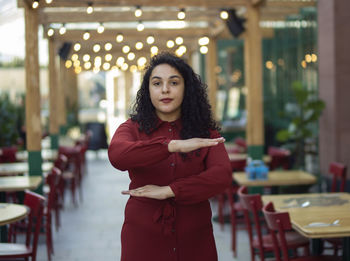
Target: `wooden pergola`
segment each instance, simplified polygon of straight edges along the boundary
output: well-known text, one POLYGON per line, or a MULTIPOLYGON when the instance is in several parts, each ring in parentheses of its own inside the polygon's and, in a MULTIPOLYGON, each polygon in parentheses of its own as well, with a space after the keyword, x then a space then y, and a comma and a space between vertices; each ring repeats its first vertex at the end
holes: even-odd
POLYGON ((63 58, 58 62, 57 53, 64 43, 70 42, 72 46, 76 43, 80 43, 81 47, 77 52, 71 47, 68 56, 70 60, 73 53, 78 54, 80 60, 85 53, 89 55, 91 60, 97 56, 104 57, 107 53, 112 55, 113 59, 125 55, 122 51, 123 45, 129 45, 136 56, 135 61, 142 56, 150 58, 150 46, 146 42, 146 38, 150 35, 155 36, 155 43, 160 50, 167 49, 165 41, 174 40, 178 36, 182 37, 187 50, 184 56, 190 58, 193 53, 199 50, 198 39, 204 36, 209 37, 208 51, 205 56, 206 80, 209 87, 209 97, 212 107, 216 108, 216 101, 217 83, 215 69, 217 62, 217 53, 216 40, 232 37, 224 21, 219 16, 221 10, 235 9, 239 15, 245 18, 245 31, 241 36, 245 42, 245 75, 247 90, 247 123, 246 136, 250 155, 254 158, 261 158, 263 151, 264 135, 262 89, 262 55, 261 40, 263 35, 270 35, 274 32, 270 29, 263 29, 259 26, 261 21, 274 21, 285 20, 286 16, 299 13, 300 8, 307 6, 316 6, 316 0, 185 0, 172 1, 168 0, 78 0, 74 1, 64 0, 40 1, 37 9, 32 7, 34 0, 18 0, 18 6, 25 9, 26 43, 26 105, 27 147, 30 154, 29 160, 32 168, 31 173, 40 173, 36 163, 41 162, 40 152, 41 148, 40 103, 38 49, 38 26, 42 25, 49 43, 50 124, 49 129, 52 140, 52 147, 57 149, 59 129, 66 124, 65 99, 67 92, 64 87, 69 81, 74 87, 69 90, 69 95, 72 103, 76 102, 77 96, 76 75, 72 69, 67 69, 63 58), (170 28, 174 21, 178 21, 177 14, 180 9, 186 10, 186 17, 182 22, 182 26, 170 28), (134 48, 136 41, 143 41, 144 48, 139 51, 134 48), (134 12, 137 7, 141 8, 143 12, 140 18, 135 17, 134 12), (146 28, 142 31, 137 31, 136 27, 139 22, 143 22, 146 28), (123 43, 116 42, 117 34, 121 34, 125 37, 123 43), (105 28, 104 33, 99 33, 95 30, 102 23, 105 28), (64 24, 67 30, 64 34, 59 34, 59 28, 64 24), (112 44, 112 50, 105 51, 104 46, 107 42, 112 44), (97 43, 102 48, 98 53, 94 52, 93 47, 97 43), (90 5, 95 10, 89 15, 86 10, 90 5), (84 41, 82 37, 88 31, 91 37, 84 41), (54 30, 52 35, 48 37, 48 32, 50 28, 54 30))

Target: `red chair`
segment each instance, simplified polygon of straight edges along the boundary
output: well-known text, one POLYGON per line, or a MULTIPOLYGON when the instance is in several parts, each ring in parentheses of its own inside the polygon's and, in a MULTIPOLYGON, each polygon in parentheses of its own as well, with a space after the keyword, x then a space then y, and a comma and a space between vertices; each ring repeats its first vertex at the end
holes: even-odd
MULTIPOLYGON (((346 180, 346 176, 347 168, 344 164, 336 162, 332 162, 329 166, 329 175, 332 175, 331 192, 344 192, 345 190, 346 180), (338 185, 339 183, 339 189, 337 189, 338 185)), ((324 240, 331 244, 334 251, 334 256, 338 256, 338 249, 342 248, 343 243, 341 238, 327 238, 324 240)))
POLYGON ((269 147, 268 150, 268 154, 271 158, 269 165, 270 170, 273 170, 278 168, 289 169, 290 169, 290 158, 291 154, 289 150, 281 148, 275 147, 269 147))
POLYGON ((30 256, 32 261, 36 260, 37 247, 41 224, 42 220, 45 201, 45 198, 40 195, 33 192, 28 191, 25 193, 24 204, 30 208, 26 230, 25 244, 13 243, 0 243, 0 260, 18 260, 18 258, 25 258, 27 261, 30 256))
POLYGON ((272 202, 270 202, 263 207, 263 211, 266 222, 269 229, 272 240, 274 252, 277 261, 282 261, 280 260, 287 261, 334 261, 339 260, 335 257, 331 256, 306 256, 295 258, 290 258, 288 252, 287 235, 288 231, 292 230, 292 226, 288 212, 275 212, 274 206, 272 202), (280 254, 280 248, 282 252, 282 260, 280 254))
POLYGON ((234 139, 234 143, 243 149, 243 153, 247 151, 247 144, 245 139, 241 137, 238 137, 234 139))
MULTIPOLYGON (((244 186, 239 188, 238 193, 241 203, 244 209, 244 215, 250 243, 251 256, 251 260, 254 261, 255 259, 256 251, 257 249, 261 261, 265 260, 264 254, 273 252, 274 249, 272 240, 271 235, 267 234, 263 234, 262 229, 262 224, 264 225, 266 224, 261 222, 265 220, 259 216, 262 211, 263 205, 260 194, 248 194, 248 189, 244 186), (251 219, 249 213, 252 217, 252 222, 251 219)), ((288 248, 293 249, 293 253, 296 253, 297 248, 304 248, 304 252, 309 253, 309 241, 308 239, 293 231, 289 231, 286 233, 286 237, 288 248)))
POLYGON ((9 147, 2 147, 1 150, 2 153, 0 155, 0 163, 8 163, 15 162, 17 161, 16 157, 17 147, 13 146, 9 147))

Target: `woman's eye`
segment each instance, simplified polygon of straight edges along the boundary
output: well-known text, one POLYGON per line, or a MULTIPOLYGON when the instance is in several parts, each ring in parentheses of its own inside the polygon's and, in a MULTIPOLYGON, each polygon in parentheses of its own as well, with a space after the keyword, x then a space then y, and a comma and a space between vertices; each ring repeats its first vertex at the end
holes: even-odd
POLYGON ((155 86, 159 86, 160 84, 160 82, 154 82, 153 85, 155 86))
POLYGON ((176 81, 171 82, 172 85, 177 85, 179 83, 176 81))

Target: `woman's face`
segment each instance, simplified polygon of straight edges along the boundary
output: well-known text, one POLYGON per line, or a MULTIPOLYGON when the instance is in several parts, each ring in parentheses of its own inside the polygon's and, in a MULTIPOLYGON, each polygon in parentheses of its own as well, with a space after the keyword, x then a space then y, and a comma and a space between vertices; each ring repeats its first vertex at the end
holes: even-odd
POLYGON ((149 82, 149 89, 151 101, 156 111, 157 116, 162 120, 168 122, 177 120, 181 115, 181 105, 183 100, 184 94, 184 80, 181 74, 173 67, 167 64, 160 64, 154 68, 151 74, 149 82))

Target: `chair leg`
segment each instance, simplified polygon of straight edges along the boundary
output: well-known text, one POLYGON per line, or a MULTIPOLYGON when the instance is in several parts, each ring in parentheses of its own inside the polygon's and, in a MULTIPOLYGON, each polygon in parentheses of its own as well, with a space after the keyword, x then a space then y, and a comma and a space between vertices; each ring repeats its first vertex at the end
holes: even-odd
POLYGON ((236 220, 236 212, 233 205, 232 207, 231 205, 231 231, 232 237, 231 235, 232 241, 232 250, 235 258, 237 256, 236 245, 236 225, 237 227, 236 220))
POLYGON ((224 217, 223 212, 225 200, 224 194, 221 194, 217 196, 218 200, 218 219, 220 226, 221 230, 223 230, 224 226, 224 217))

